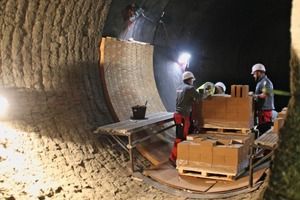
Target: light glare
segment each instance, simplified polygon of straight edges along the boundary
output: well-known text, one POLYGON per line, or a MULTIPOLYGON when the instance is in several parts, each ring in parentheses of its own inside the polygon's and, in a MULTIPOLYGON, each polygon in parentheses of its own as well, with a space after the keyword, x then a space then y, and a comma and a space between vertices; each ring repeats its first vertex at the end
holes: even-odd
POLYGON ((8 103, 7 99, 3 97, 0 97, 0 114, 3 114, 7 108, 9 104, 8 103))
POLYGON ((182 53, 179 58, 178 61, 180 64, 184 64, 188 63, 189 59, 190 59, 191 55, 187 53, 182 53))

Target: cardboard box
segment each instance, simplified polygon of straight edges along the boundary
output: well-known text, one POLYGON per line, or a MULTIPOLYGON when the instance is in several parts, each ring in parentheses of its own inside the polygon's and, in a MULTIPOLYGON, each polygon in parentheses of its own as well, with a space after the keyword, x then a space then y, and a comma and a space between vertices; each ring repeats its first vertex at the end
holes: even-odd
POLYGON ((247 85, 231 85, 231 97, 243 98, 247 98, 249 95, 248 96, 249 90, 249 86, 247 85))
POLYGON ((191 161, 201 162, 201 156, 202 148, 201 148, 202 146, 197 143, 190 143, 189 146, 188 160, 191 161))
POLYGON ((203 121, 205 119, 216 119, 216 114, 213 112, 207 111, 209 112, 202 113, 201 117, 202 116, 202 118, 200 118, 199 122, 200 121, 203 121))
POLYGON ((274 133, 278 134, 280 129, 283 127, 284 123, 284 120, 286 119, 279 117, 281 118, 275 118, 274 121, 273 129, 274 133))
POLYGON ((231 97, 230 98, 226 98, 226 102, 227 106, 233 107, 235 109, 234 107, 236 107, 234 106, 238 107, 238 102, 239 98, 231 97))
POLYGON ((217 112, 219 111, 215 112, 215 118, 218 119, 226 119, 227 113, 225 112, 217 112))
POLYGON ((226 113, 226 118, 225 116, 224 120, 229 121, 238 121, 238 113, 235 111, 230 112, 232 111, 230 111, 226 113))
POLYGON ((201 144, 202 147, 212 148, 212 146, 215 146, 217 142, 217 140, 206 138, 197 138, 193 140, 195 141, 193 142, 201 144))
POLYGON ((225 156, 219 155, 214 155, 212 161, 212 167, 216 166, 217 165, 225 165, 225 156))
POLYGON ((249 159, 248 160, 249 149, 250 143, 252 143, 254 139, 254 133, 250 133, 247 135, 232 135, 210 134, 201 134, 195 135, 191 137, 192 141, 184 141, 178 144, 178 153, 177 168, 190 169, 196 171, 206 171, 219 173, 236 175, 240 173, 247 166, 249 159))
MULTIPOLYGON (((251 129, 254 125, 254 113, 253 100, 251 97, 247 97, 241 98, 242 97, 220 96, 213 96, 207 99, 201 100, 202 103, 194 104, 193 109, 193 119, 198 121, 198 127, 209 128, 232 128, 251 129)), ((236 87, 241 89, 242 87, 236 87)))
POLYGON ((178 143, 177 148, 178 153, 177 158, 178 159, 184 160, 188 160, 189 158, 189 148, 190 144, 194 144, 193 143, 192 141, 185 141, 178 143))
POLYGON ((236 97, 236 89, 235 85, 231 85, 231 97, 236 97))
POLYGON ((227 153, 226 154, 227 148, 229 145, 218 145, 214 147, 213 150, 213 156, 225 156, 227 153))
POLYGON ((226 153, 225 155, 227 159, 227 162, 233 163, 233 164, 237 165, 248 155, 244 155, 245 153, 246 152, 242 150, 245 148, 244 144, 233 144, 226 147, 226 153))
POLYGON ((279 112, 278 113, 278 114, 276 118, 281 118, 285 119, 287 114, 288 109, 289 108, 285 107, 279 112))
POLYGON ((247 85, 243 85, 242 92, 242 98, 248 98, 249 96, 249 86, 247 85))
POLYGON ((278 113, 277 118, 281 118, 285 119, 286 117, 286 111, 282 111, 278 113))
POLYGON ((242 97, 242 85, 236 85, 236 96, 234 97, 242 97))
POLYGON ((203 154, 202 153, 200 162, 198 166, 200 167, 203 166, 210 166, 210 168, 212 164, 212 160, 213 158, 211 153, 211 155, 207 154, 203 154))

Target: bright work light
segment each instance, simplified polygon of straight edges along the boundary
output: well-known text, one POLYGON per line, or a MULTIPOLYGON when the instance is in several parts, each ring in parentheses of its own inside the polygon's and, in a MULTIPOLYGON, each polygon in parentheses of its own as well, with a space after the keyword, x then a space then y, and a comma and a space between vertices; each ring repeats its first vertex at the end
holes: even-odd
POLYGON ((191 56, 191 55, 187 53, 183 53, 179 56, 178 61, 178 63, 181 67, 184 72, 186 68, 189 67, 189 60, 191 56))
POLYGON ((9 105, 7 99, 3 97, 0 97, 0 114, 3 114, 8 106, 9 105))
POLYGON ((191 56, 191 55, 187 53, 183 53, 179 56, 178 61, 178 63, 181 64, 187 64, 191 56))

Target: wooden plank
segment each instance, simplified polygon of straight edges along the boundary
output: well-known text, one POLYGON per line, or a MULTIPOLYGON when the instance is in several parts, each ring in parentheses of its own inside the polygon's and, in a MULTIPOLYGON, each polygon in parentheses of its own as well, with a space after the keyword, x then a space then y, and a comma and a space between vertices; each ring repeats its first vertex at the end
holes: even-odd
POLYGON ((244 134, 244 135, 252 131, 248 128, 242 128, 228 127, 224 127, 218 126, 220 127, 213 127, 205 126, 200 128, 196 131, 198 132, 209 133, 214 133, 231 134, 244 134))
POLYGON ((130 119, 119 122, 114 123, 106 125, 99 127, 100 128, 103 130, 118 129, 122 128, 123 127, 128 125, 129 124, 140 123, 144 121, 148 121, 156 119, 157 120, 158 118, 163 119, 170 119, 168 118, 173 117, 173 113, 167 112, 163 112, 159 113, 155 113, 148 115, 147 114, 145 119, 138 119, 140 120, 134 119, 130 119))
POLYGON ((258 146, 264 146, 274 149, 278 141, 278 135, 273 132, 274 131, 270 131, 266 133, 265 133, 258 138, 254 141, 254 144, 258 146))
POLYGON ((151 117, 147 118, 149 119, 142 120, 138 120, 131 122, 124 126, 115 128, 114 131, 120 133, 126 133, 128 134, 136 132, 150 128, 159 124, 162 124, 173 120, 173 113, 168 113, 170 114, 165 114, 161 116, 151 117))
POLYGON ((187 136, 187 140, 193 140, 197 138, 209 139, 220 140, 232 140, 234 142, 238 142, 242 143, 250 137, 252 136, 251 134, 247 135, 238 135, 234 134, 230 135, 222 134, 216 134, 210 133, 204 134, 200 134, 194 133, 196 134, 191 134, 187 136))
POLYGON ((163 163, 167 162, 171 153, 172 148, 173 144, 173 141, 167 141, 157 137, 154 137, 137 145, 136 146, 137 150, 146 158, 153 164, 156 166, 160 165, 163 163))
POLYGON ((253 127, 253 123, 252 121, 246 122, 240 122, 235 120, 231 121, 218 120, 204 119, 202 123, 199 124, 199 127, 202 128, 224 128, 240 130, 248 129, 248 130, 252 128, 253 127))

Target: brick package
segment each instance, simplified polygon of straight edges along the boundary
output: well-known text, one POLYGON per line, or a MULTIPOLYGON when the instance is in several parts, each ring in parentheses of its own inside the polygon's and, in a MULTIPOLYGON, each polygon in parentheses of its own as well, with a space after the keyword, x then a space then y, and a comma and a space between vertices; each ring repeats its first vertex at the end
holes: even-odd
POLYGON ((251 129, 254 125, 254 108, 253 101, 252 97, 248 97, 249 87, 246 85, 240 86, 232 85, 233 90, 231 95, 213 96, 195 103, 193 108, 194 116, 193 114, 195 120, 198 121, 198 126, 205 128, 217 128, 221 127, 224 128, 251 129))
POLYGON ((206 134, 200 134, 191 140, 187 140, 182 142, 178 144, 178 151, 177 168, 186 169, 197 172, 197 171, 201 171, 212 172, 221 174, 232 175, 234 176, 242 172, 244 168, 248 166, 249 160, 248 156, 249 154, 249 144, 253 142, 254 138, 254 134, 252 132, 247 135, 239 136, 228 135, 206 134))

